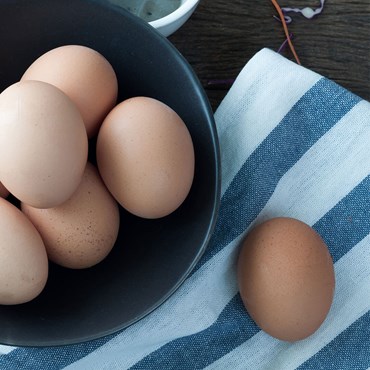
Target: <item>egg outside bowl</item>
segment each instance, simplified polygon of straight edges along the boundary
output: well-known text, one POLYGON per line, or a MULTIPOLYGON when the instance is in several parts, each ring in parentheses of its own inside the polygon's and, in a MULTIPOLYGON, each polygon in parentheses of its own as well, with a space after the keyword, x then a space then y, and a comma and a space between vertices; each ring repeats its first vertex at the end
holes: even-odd
POLYGON ((195 10, 199 3, 199 0, 183 0, 181 6, 173 12, 166 16, 148 23, 162 34, 167 37, 179 29, 188 20, 195 10))
MULTIPOLYGON (((218 141, 212 111, 203 89, 191 67, 171 43, 145 22, 125 11, 101 1, 74 0, 67 3, 56 0, 8 0, 0 2, 0 43, 6 52, 0 60, 0 91, 19 80, 25 70, 38 56, 55 47, 67 44, 79 44, 93 48, 101 53, 109 60, 116 72, 119 83, 119 101, 132 96, 143 95, 159 99, 174 109, 183 119, 187 125, 194 143, 196 161, 194 182, 189 195, 180 208, 170 215, 161 219, 151 220, 141 219, 131 215, 121 208, 121 225, 117 241, 110 255, 100 264, 85 270, 70 270, 50 263, 49 279, 43 292, 31 302, 14 306, 0 306, 0 343, 19 346, 48 346, 72 344, 94 339, 114 333, 136 322, 154 310, 170 297, 188 276, 205 250, 216 221, 220 197, 220 161, 218 141)), ((90 157, 94 160, 94 140, 90 144, 90 157)))

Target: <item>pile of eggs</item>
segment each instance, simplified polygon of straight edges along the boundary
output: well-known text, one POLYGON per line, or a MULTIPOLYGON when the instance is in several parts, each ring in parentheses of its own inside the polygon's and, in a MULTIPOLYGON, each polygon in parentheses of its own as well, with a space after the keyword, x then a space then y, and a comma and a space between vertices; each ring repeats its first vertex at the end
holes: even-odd
POLYGON ((185 124, 176 112, 162 102, 148 97, 138 96, 117 103, 118 85, 114 68, 100 53, 88 47, 77 45, 65 45, 49 51, 34 61, 24 73, 21 80, 6 88, 0 96, 0 304, 10 305, 28 302, 40 294, 47 282, 49 260, 67 268, 88 268, 102 261, 112 250, 118 235, 120 220, 118 204, 138 217, 155 218, 165 217, 177 209, 186 198, 192 185, 194 174, 194 149, 190 134, 185 124), (96 139, 96 167, 88 161, 90 139, 96 139), (10 193, 16 201, 10 202, 5 199, 10 193))
MULTIPOLYGON (((79 269, 92 267, 103 260, 110 252, 115 244, 120 226, 119 205, 138 217, 154 219, 167 216, 178 208, 188 196, 194 177, 194 149, 190 134, 185 124, 176 112, 162 102, 145 96, 132 97, 117 104, 118 84, 114 69, 104 57, 96 51, 80 45, 65 45, 49 51, 34 61, 24 73, 20 81, 8 87, 0 95, 0 304, 7 305, 25 303, 37 297, 47 284, 49 260, 66 268, 79 269), (96 140, 96 166, 88 162, 89 145, 91 139, 96 140), (6 201, 11 192, 13 202, 6 201)), ((283 217, 269 220, 253 228, 242 242, 237 268, 237 274, 240 294, 246 310, 259 327, 274 337, 286 341, 301 340, 314 333, 324 321, 332 304, 335 284, 333 262, 324 241, 312 228, 298 220, 283 217)))

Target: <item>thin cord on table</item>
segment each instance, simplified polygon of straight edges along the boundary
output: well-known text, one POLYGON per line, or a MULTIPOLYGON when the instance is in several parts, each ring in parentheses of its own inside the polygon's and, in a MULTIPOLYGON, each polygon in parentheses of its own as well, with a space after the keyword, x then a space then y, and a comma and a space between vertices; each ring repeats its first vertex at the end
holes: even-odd
POLYGON ((278 13, 281 21, 282 22, 284 31, 290 48, 292 52, 294 57, 299 65, 301 65, 301 63, 296 52, 293 44, 289 36, 289 32, 285 19, 284 15, 277 1, 278 0, 271 0, 271 1, 278 13))

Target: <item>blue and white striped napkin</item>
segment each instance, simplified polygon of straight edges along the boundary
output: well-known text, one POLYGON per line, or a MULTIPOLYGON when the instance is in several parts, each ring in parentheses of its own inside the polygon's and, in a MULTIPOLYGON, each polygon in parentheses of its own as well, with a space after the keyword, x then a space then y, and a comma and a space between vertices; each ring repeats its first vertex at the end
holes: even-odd
POLYGON ((111 336, 83 344, 53 348, 12 348, 0 345, 0 369, 68 369, 72 370, 151 369, 233 369, 367 369, 370 365, 370 104, 327 79, 302 67, 267 49, 263 49, 249 61, 215 114, 222 154, 222 200, 218 222, 207 251, 191 275, 174 295, 153 313, 127 329, 111 336), (260 331, 244 310, 238 291, 235 265, 240 241, 254 222, 277 216, 290 216, 301 220, 314 227, 326 241, 335 262, 336 290, 333 305, 325 322, 315 334, 304 340, 294 343, 281 342, 260 331))

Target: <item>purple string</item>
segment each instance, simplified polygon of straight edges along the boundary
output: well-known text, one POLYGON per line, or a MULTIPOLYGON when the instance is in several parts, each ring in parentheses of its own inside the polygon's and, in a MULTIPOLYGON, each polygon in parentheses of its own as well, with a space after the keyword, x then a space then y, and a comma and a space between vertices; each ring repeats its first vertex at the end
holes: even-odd
MULTIPOLYGON (((323 9, 325 4, 325 0, 320 0, 320 7, 314 9, 308 8, 310 7, 298 8, 282 7, 281 9, 284 15, 285 22, 288 24, 292 22, 292 18, 290 16, 286 15, 289 11, 290 12, 300 13, 307 18, 310 19, 317 15, 321 13, 323 9), (306 10, 310 11, 310 15, 308 16, 304 14, 306 10)), ((279 17, 273 16, 276 19, 280 21, 279 17)))
MULTIPOLYGON (((277 51, 277 53, 281 53, 284 49, 286 46, 288 42, 288 37, 282 44, 277 51)), ((292 40, 293 36, 293 35, 291 32, 289 35, 289 39, 292 40)))

